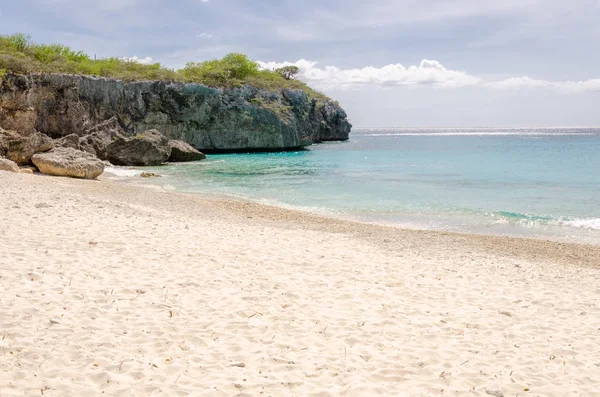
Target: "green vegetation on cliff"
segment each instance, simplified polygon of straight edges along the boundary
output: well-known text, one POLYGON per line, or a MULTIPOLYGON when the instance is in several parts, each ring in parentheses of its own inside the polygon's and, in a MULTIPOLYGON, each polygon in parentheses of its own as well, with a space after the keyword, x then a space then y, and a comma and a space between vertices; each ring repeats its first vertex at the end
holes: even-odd
POLYGON ((62 73, 88 75, 115 78, 127 81, 160 80, 183 82, 193 82, 218 87, 233 87, 247 84, 259 88, 272 90, 285 88, 302 90, 315 99, 328 100, 325 95, 308 87, 305 83, 293 79, 288 70, 277 71, 261 70, 258 64, 242 54, 232 53, 219 60, 216 59, 202 62, 189 62, 183 69, 173 70, 156 63, 148 65, 120 58, 111 58, 93 59, 81 51, 75 51, 66 46, 58 44, 35 44, 24 34, 0 35, 0 78, 8 71, 24 74, 35 73, 62 73))

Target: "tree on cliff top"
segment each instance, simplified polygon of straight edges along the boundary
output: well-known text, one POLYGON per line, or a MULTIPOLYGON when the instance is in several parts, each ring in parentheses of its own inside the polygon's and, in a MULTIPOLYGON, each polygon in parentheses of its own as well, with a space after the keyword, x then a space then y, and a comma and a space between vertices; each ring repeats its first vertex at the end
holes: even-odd
POLYGON ((292 80, 296 78, 300 70, 297 66, 290 65, 292 66, 286 66, 276 69, 275 68, 275 72, 281 75, 287 80, 292 80))

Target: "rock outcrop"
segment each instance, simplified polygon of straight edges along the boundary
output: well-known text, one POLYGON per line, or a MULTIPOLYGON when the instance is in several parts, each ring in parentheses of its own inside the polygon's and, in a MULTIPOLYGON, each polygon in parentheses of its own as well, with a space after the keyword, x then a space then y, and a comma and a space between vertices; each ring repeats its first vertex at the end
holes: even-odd
POLYGON ((169 144, 169 140, 157 130, 148 130, 133 137, 121 138, 115 140, 107 146, 106 151, 107 160, 116 165, 123 165, 146 166, 159 165, 167 161, 171 153, 171 148, 169 144))
POLYGON ((34 154, 51 150, 54 146, 52 139, 45 135, 35 131, 22 134, 2 130, 0 133, 0 151, 0 155, 4 156, 18 164, 26 164, 30 163, 31 158, 34 154))
POLYGON ((11 160, 3 158, 0 157, 0 171, 6 171, 18 173, 20 172, 19 168, 17 164, 11 160))
POLYGON ((185 142, 178 140, 170 140, 169 145, 171 149, 171 153, 168 161, 173 162, 184 162, 197 161, 205 159, 206 157, 204 154, 194 148, 190 145, 185 142))
POLYGON ((76 134, 70 134, 62 138, 54 140, 54 146, 56 147, 71 148, 78 150, 80 150, 80 137, 76 134))
POLYGON ((127 136, 133 136, 149 129, 156 129, 169 138, 181 140, 206 153, 214 152, 294 149, 325 140, 346 140, 351 127, 342 108, 333 101, 312 98, 300 90, 264 90, 249 86, 230 88, 215 88, 193 83, 187 84, 163 81, 126 83, 120 80, 76 75, 54 74, 37 74, 25 76, 7 72, 0 87, 0 127, 28 132, 39 131, 53 138, 60 138, 73 133, 83 137, 88 129, 112 117, 127 136))
POLYGON ((94 179, 103 173, 104 169, 104 163, 94 156, 88 153, 71 148, 58 147, 48 152, 35 154, 32 158, 32 162, 36 165, 40 172, 44 174, 56 176, 65 176, 77 178, 94 179))
POLYGON ((90 153, 103 160, 107 159, 106 148, 115 140, 125 137, 125 133, 119 125, 118 120, 114 117, 113 117, 85 131, 85 135, 80 138, 79 141, 80 149, 89 153, 90 153))
POLYGON ((5 157, 8 151, 8 141, 10 137, 9 133, 3 129, 1 127, 0 130, 0 158, 5 157))

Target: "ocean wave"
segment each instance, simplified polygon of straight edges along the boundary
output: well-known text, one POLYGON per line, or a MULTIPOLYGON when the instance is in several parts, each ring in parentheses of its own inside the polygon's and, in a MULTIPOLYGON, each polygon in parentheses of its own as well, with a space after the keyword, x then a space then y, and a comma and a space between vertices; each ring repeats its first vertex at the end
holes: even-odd
POLYGON ((114 167, 106 167, 104 171, 104 176, 128 177, 134 177, 140 175, 142 171, 136 169, 121 167, 116 167, 112 166, 114 167))
POLYGON ((515 220, 520 220, 536 222, 548 222, 552 220, 552 217, 545 216, 533 215, 521 213, 506 211, 500 211, 496 213, 496 214, 502 217, 515 220))
POLYGON ((600 218, 589 218, 585 219, 575 219, 567 221, 564 222, 564 225, 576 228, 582 228, 587 229, 600 230, 600 218))
POLYGON ((495 213, 491 214, 496 220, 497 223, 509 223, 513 222, 518 223, 524 226, 537 226, 541 225, 558 226, 563 226, 582 229, 587 229, 600 230, 600 218, 582 218, 558 217, 534 215, 522 213, 506 211, 500 211, 495 213))

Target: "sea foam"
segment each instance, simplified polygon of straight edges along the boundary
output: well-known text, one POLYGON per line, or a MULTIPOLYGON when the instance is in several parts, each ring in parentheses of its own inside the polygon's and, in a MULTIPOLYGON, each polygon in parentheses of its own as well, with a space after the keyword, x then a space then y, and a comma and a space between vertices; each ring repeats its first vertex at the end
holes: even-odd
POLYGON ((596 230, 600 230, 600 218, 588 218, 586 219, 576 219, 563 222, 564 225, 577 228, 591 229, 596 230))
POLYGON ((134 177, 140 175, 142 171, 141 171, 137 169, 121 167, 106 167, 103 176, 129 177, 134 177))

